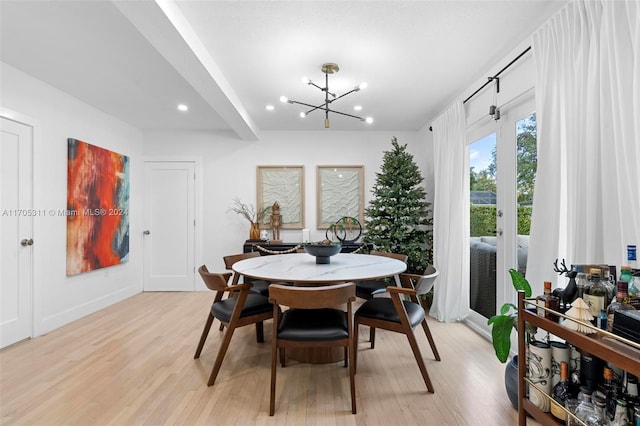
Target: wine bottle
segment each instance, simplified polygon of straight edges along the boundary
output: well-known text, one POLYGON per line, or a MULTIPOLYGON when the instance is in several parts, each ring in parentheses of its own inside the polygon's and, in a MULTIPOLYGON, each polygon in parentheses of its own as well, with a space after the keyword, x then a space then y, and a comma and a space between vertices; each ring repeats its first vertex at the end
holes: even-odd
POLYGON ((565 421, 566 414, 564 410, 559 407, 564 407, 566 399, 570 397, 570 393, 568 375, 568 364, 563 361, 560 364, 560 381, 553 387, 551 395, 553 399, 550 409, 552 415, 561 421, 565 421))
POLYGON ((591 276, 591 280, 590 278, 591 285, 586 289, 584 299, 589 306, 590 313, 594 318, 593 324, 596 325, 598 316, 599 316, 601 310, 606 308, 605 300, 607 299, 608 290, 607 289, 600 280, 600 270, 595 268, 590 270, 591 276))

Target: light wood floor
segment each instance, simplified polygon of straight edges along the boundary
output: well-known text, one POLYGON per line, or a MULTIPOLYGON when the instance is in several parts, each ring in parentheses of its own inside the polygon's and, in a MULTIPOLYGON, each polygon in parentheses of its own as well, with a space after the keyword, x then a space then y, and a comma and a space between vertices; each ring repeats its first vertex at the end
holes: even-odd
POLYGON ((375 350, 369 350, 368 332, 363 326, 360 332, 358 372, 356 376, 357 416, 350 413, 348 371, 339 363, 327 365, 308 365, 290 361, 285 369, 278 369, 276 416, 268 417, 270 364, 271 320, 265 324, 265 344, 256 343, 254 326, 245 327, 236 332, 216 384, 207 388, 206 382, 221 340, 216 321, 199 360, 194 360, 193 356, 212 298, 212 293, 143 293, 33 340, 22 342, 0 351, 0 425, 158 425, 162 424, 263 425, 517 425, 517 414, 507 400, 503 383, 504 366, 497 361, 489 343, 462 324, 445 324, 430 320, 430 325, 442 358, 442 362, 435 362, 422 329, 416 332, 436 393, 428 394, 407 341, 402 335, 378 329, 375 350))

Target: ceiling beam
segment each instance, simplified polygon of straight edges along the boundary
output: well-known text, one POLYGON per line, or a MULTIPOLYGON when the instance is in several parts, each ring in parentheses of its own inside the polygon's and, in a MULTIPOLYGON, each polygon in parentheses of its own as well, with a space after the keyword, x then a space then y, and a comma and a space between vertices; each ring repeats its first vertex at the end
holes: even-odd
POLYGON ((258 129, 230 85, 204 45, 173 0, 157 0, 153 2, 128 2, 114 1, 113 3, 150 43, 202 97, 222 118, 242 140, 258 140, 258 129))

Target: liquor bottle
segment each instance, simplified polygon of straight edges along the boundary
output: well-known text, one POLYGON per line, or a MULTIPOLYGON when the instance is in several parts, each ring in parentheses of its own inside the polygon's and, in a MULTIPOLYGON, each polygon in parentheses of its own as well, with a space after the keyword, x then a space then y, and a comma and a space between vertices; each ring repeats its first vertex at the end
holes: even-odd
POLYGON ((629 396, 633 398, 638 397, 638 377, 628 372, 626 372, 626 382, 625 393, 629 396))
POLYGON ((603 426, 608 425, 609 421, 606 418, 605 400, 598 396, 593 396, 593 404, 595 408, 595 412, 588 417, 585 422, 589 426, 603 426))
POLYGON ((595 268, 590 270, 591 276, 590 282, 591 284, 585 291, 584 301, 589 305, 590 313, 595 318, 593 322, 595 326, 597 322, 596 320, 600 314, 600 310, 606 308, 605 300, 607 299, 608 290, 607 289, 600 280, 600 270, 595 268))
POLYGON ((627 245, 627 263, 632 270, 631 273, 632 273, 632 280, 629 284, 628 290, 630 296, 635 297, 640 296, 640 275, 638 275, 637 269, 640 267, 637 262, 637 256, 636 245, 627 245), (637 273, 634 276, 634 272, 637 273), (635 271, 632 269, 636 269, 635 271))
POLYGON ((550 408, 552 415, 561 421, 564 421, 566 415, 565 411, 558 406, 564 407, 566 399, 570 397, 570 393, 568 376, 569 372, 568 364, 563 361, 560 364, 560 381, 553 387, 551 395, 556 404, 552 402, 550 408))
MULTIPOLYGON (((556 311, 558 311, 559 307, 559 298, 551 294, 551 282, 545 281, 544 284, 544 293, 536 298, 536 304, 538 307, 542 307, 556 311)), ((544 310, 545 309, 537 308, 537 315, 554 321, 558 321, 558 317, 552 313, 544 310)))
MULTIPOLYGON (((585 422, 588 417, 595 413, 595 408, 592 402, 591 403, 592 392, 590 388, 583 386, 579 397, 580 402, 575 412, 576 417, 585 422)), ((625 413, 626 411, 626 404, 625 406, 625 413)))
POLYGON ((600 279, 602 284, 604 285, 607 290, 607 295, 605 301, 605 308, 615 298, 616 294, 616 285, 612 281, 613 277, 610 274, 610 270, 607 268, 602 270, 600 279))
POLYGON ((576 282, 578 289, 578 293, 577 297, 582 298, 583 298, 584 301, 584 291, 587 286, 588 281, 585 273, 580 271, 577 275, 576 282))
POLYGON ((610 422, 614 417, 616 406, 616 401, 618 397, 618 391, 616 386, 614 383, 614 370, 608 367, 603 367, 603 381, 600 385, 598 389, 600 393, 604 395, 605 399, 607 420, 610 422))
POLYGON ((605 309, 602 309, 599 315, 597 320, 597 324, 598 328, 605 330, 609 330, 608 327, 608 317, 605 309))
POLYGON ((628 287, 628 283, 624 281, 618 281, 618 289, 616 297, 616 300, 611 303, 606 309, 608 321, 608 326, 607 331, 612 332, 613 328, 614 318, 615 312, 625 310, 636 310, 629 302, 629 296, 627 291, 628 287))
POLYGON ((627 410, 627 402, 623 399, 619 398, 616 403, 616 408, 614 418, 608 425, 615 426, 628 426, 629 420, 627 410))

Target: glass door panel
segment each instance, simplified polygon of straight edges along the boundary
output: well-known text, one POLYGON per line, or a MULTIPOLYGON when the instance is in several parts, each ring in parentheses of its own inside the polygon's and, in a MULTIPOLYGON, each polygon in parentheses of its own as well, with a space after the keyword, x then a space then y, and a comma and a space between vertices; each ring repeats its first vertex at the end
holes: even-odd
POLYGON ((496 311, 496 256, 497 252, 496 219, 496 133, 492 133, 473 142, 469 147, 470 181, 470 309, 487 318, 494 315, 496 311))
POLYGON ((535 185, 537 166, 537 142, 536 115, 533 113, 515 122, 516 124, 516 158, 517 228, 517 268, 520 273, 526 276, 527 258, 532 209, 533 195, 535 185))

